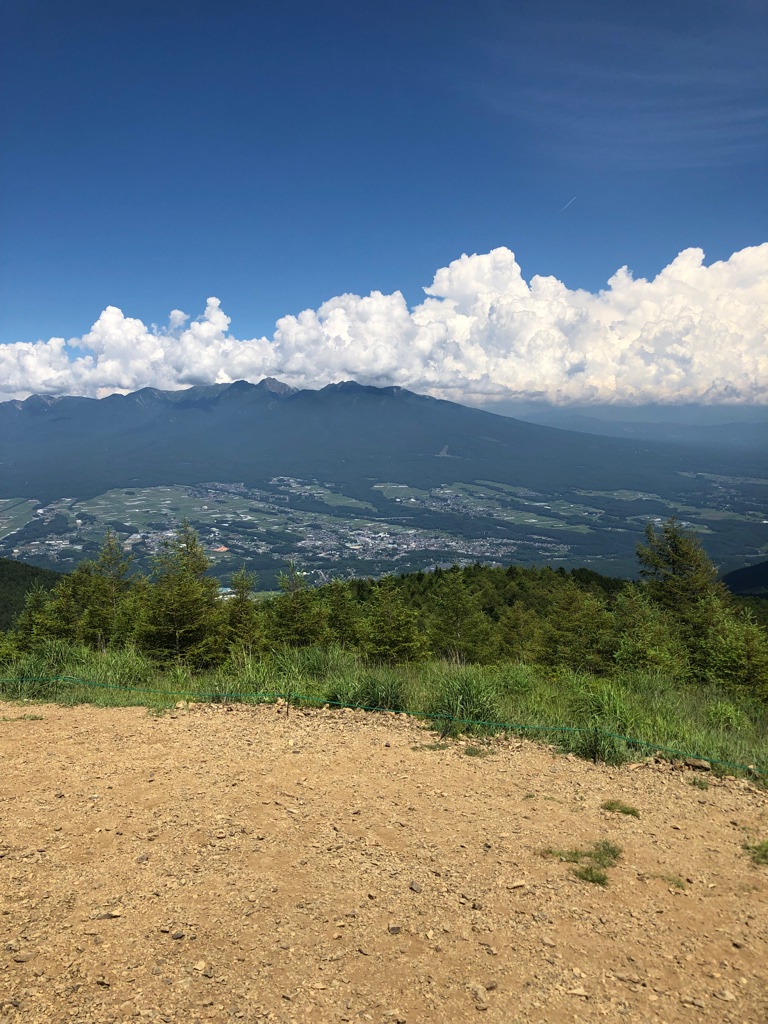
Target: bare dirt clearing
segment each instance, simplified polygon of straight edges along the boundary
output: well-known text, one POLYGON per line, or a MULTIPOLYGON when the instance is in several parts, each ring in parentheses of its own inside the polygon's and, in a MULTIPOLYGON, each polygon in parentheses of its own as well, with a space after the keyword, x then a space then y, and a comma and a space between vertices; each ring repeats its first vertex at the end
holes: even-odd
POLYGON ((692 786, 693 772, 646 765, 611 769, 576 761, 521 740, 494 741, 490 757, 466 756, 464 740, 443 750, 425 749, 435 736, 399 716, 262 707, 199 707, 154 718, 144 710, 5 706, 0 727, 0 879, 0 1022, 245 1021, 503 1022, 694 1021, 764 1024, 768 1018, 768 867, 756 867, 742 848, 743 841, 768 838, 768 796, 746 782, 709 780, 709 789, 692 786), (575 878, 572 864, 540 854, 545 847, 586 849, 604 839, 622 848, 606 889, 575 878), (600 808, 613 799, 638 809, 639 817, 600 808))

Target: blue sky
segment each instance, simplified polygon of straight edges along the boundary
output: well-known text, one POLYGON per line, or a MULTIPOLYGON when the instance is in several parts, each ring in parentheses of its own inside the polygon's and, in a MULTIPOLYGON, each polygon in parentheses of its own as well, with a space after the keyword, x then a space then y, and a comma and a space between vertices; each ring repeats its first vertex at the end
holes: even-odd
POLYGON ((569 288, 596 291, 625 263, 637 276, 654 276, 687 247, 702 247, 708 263, 768 240, 768 16, 763 0, 681 0, 628 5, 593 0, 434 2, 288 2, 272 5, 226 0, 149 0, 52 3, 41 0, 5 0, 1 65, 3 155, 0 170, 1 342, 82 336, 110 304, 147 324, 165 322, 174 307, 198 316, 210 295, 218 296, 239 337, 271 336, 276 320, 346 292, 401 291, 410 305, 420 302, 437 269, 461 256, 506 246, 515 253, 524 277, 553 274, 569 288))

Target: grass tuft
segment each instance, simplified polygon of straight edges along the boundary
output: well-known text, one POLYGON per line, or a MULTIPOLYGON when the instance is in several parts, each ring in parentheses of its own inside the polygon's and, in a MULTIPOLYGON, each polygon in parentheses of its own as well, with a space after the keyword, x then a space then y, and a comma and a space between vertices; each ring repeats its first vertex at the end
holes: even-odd
POLYGON ((744 843, 744 848, 750 855, 754 864, 759 865, 768 865, 768 840, 763 841, 755 844, 744 843))
POLYGON ((543 851, 544 855, 554 856, 564 862, 580 866, 573 869, 573 874, 581 880, 604 886, 608 885, 608 877, 603 869, 615 867, 621 854, 621 848, 607 840, 603 840, 593 844, 591 848, 585 849, 578 848, 564 849, 549 848, 543 851))
POLYGON ((580 880, 599 885, 606 888, 608 884, 608 875, 593 864, 589 864, 579 868, 574 869, 573 874, 580 880))
POLYGON ((625 804, 619 800, 614 799, 605 801, 600 806, 604 810, 638 818, 640 817, 640 813, 638 809, 630 805, 625 804))
POLYGON ((709 782, 698 776, 694 776, 690 781, 690 785, 701 790, 708 790, 710 786, 709 782))
POLYGON ((682 878, 682 877, 676 874, 661 874, 663 875, 655 876, 666 882, 670 886, 684 891, 686 887, 686 883, 682 878))

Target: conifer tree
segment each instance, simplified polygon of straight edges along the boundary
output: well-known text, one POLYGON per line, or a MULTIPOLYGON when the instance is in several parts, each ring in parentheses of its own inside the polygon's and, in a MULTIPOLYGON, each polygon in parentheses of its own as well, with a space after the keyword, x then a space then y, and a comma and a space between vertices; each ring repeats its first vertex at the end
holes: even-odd
POLYGON ((555 594, 544 623, 542 661, 551 665, 562 664, 577 670, 604 672, 612 665, 611 650, 612 622, 605 600, 592 593, 581 591, 570 577, 565 577, 562 585, 555 594))
POLYGON ((493 660, 495 649, 491 624, 483 613, 477 600, 466 586, 463 573, 457 565, 444 574, 435 588, 429 614, 428 636, 433 655, 440 658, 477 663, 485 663, 493 660))
POLYGON ((222 604, 218 598, 218 583, 207 574, 210 564, 192 526, 185 520, 172 539, 164 542, 152 563, 151 585, 146 588, 136 632, 138 644, 148 655, 160 661, 176 661, 198 666, 209 665, 222 660, 226 653, 222 604))
POLYGON ((399 663, 421 660, 428 653, 428 643, 419 625, 416 612, 405 604, 394 579, 390 576, 381 580, 373 590, 370 601, 366 604, 366 613, 360 628, 360 650, 373 661, 399 663))
POLYGON ((328 623, 328 611, 320 591, 311 588, 292 561, 287 571, 279 575, 279 583, 282 593, 268 604, 268 636, 273 643, 289 646, 302 647, 325 643, 330 639, 328 623))
POLYGON ((322 595, 328 612, 328 627, 335 641, 345 647, 354 647, 358 644, 360 623, 360 610, 353 597, 349 584, 339 580, 334 580, 322 588, 322 595))
POLYGON ((533 609, 526 607, 522 601, 516 601, 501 609, 495 632, 500 653, 503 658, 516 662, 536 663, 542 660, 544 651, 544 621, 533 609))
POLYGON ((263 618, 255 601, 253 595, 257 580, 256 575, 247 571, 244 565, 231 576, 232 596, 226 601, 227 634, 229 643, 238 646, 251 655, 263 648, 265 640, 263 618))
POLYGON ((706 634, 701 640, 699 661, 702 676, 723 682, 732 687, 744 688, 761 699, 768 700, 768 635, 755 620, 748 608, 729 615, 714 615, 706 634))
POLYGON ((701 612, 707 599, 716 598, 724 607, 732 604, 726 587, 717 582, 717 570, 705 552, 700 540, 694 532, 683 528, 674 516, 664 522, 658 532, 653 523, 648 523, 645 530, 645 544, 637 544, 637 555, 640 565, 640 576, 651 599, 671 613, 689 632, 701 626, 701 612))
POLYGON ((645 591, 636 585, 628 586, 618 595, 613 610, 614 646, 614 659, 618 668, 661 671, 673 678, 684 679, 689 675, 689 657, 677 622, 670 612, 656 604, 645 591))

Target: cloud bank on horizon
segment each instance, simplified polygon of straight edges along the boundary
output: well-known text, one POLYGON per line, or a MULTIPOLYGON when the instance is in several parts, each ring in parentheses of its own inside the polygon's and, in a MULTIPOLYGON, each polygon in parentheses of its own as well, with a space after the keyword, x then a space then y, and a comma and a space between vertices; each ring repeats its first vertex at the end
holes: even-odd
POLYGON ((423 302, 410 309, 401 293, 335 296, 317 308, 279 319, 273 338, 236 339, 218 299, 209 297, 204 314, 197 321, 174 309, 165 328, 150 327, 110 305, 82 338, 0 344, 0 401, 37 394, 101 396, 150 386, 170 390, 193 385, 276 377, 298 387, 318 387, 347 378, 378 386, 397 385, 474 405, 525 397, 563 404, 616 403, 768 403, 768 243, 735 252, 730 258, 705 267, 702 249, 685 249, 652 280, 635 279, 625 266, 597 293, 571 289, 554 277, 535 276, 526 283, 513 253, 505 247, 459 259, 438 270, 423 302))

